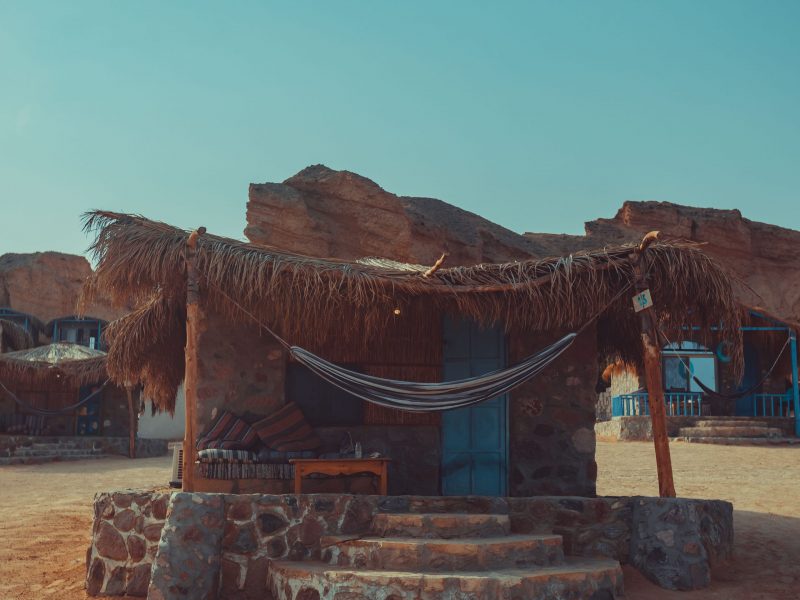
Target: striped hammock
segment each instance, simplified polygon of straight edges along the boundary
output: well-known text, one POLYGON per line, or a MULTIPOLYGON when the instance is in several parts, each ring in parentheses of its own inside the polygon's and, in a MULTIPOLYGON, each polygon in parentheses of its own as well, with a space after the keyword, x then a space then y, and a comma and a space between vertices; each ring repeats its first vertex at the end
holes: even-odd
POLYGON ((297 346, 292 346, 289 351, 297 361, 331 384, 361 399, 386 407, 415 412, 441 411, 465 407, 501 396, 537 375, 564 352, 572 343, 578 334, 570 333, 517 365, 475 377, 460 380, 438 383, 427 383, 391 380, 358 373, 329 362, 297 346))

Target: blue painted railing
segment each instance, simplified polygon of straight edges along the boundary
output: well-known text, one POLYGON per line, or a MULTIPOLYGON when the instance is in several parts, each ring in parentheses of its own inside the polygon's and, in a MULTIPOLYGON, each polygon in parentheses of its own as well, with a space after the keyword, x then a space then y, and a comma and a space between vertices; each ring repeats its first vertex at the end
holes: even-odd
MULTIPOLYGON (((664 397, 667 416, 697 416, 702 415, 702 408, 703 394, 699 392, 666 392, 664 397)), ((648 395, 645 391, 629 394, 624 394, 612 398, 612 417, 649 415, 648 395)))
POLYGON ((753 416, 776 417, 789 416, 793 400, 792 392, 788 392, 783 394, 753 394, 753 416))

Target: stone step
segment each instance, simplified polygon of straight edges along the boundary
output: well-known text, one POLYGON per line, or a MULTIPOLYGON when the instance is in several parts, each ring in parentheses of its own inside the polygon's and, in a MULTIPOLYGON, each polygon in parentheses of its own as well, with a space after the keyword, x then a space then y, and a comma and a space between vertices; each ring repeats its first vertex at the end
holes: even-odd
POLYGON ((407 537, 424 539, 437 538, 445 539, 462 538, 481 538, 507 536, 510 532, 510 521, 508 515, 494 514, 442 513, 378 513, 373 517, 372 526, 372 533, 380 537, 407 537))
POLYGON ((788 437, 776 437, 770 438, 760 437, 736 437, 728 436, 724 437, 702 436, 682 436, 680 437, 671 438, 671 441, 679 442, 730 445, 769 446, 784 446, 800 444, 800 438, 788 437))
POLYGON ((728 436, 733 437, 773 438, 782 436, 782 430, 778 428, 745 426, 725 427, 713 426, 715 427, 684 427, 679 429, 679 436, 702 437, 724 437, 728 436))
POLYGON ((734 420, 736 419, 724 419, 723 418, 711 420, 712 419, 697 420, 693 426, 702 428, 709 427, 769 427, 769 423, 766 421, 757 421, 746 419, 734 420))
POLYGON ((276 600, 331 600, 347 598, 355 600, 378 599, 407 600, 508 599, 587 600, 612 600, 623 597, 623 577, 619 562, 605 559, 568 559, 565 564, 531 569, 506 569, 487 572, 464 572, 424 573, 404 571, 374 571, 332 566, 314 562, 273 561, 269 568, 268 583, 276 600))
POLYGON ((62 455, 42 456, 22 456, 0 457, 0 466, 13 465, 31 465, 42 464, 52 462, 71 461, 88 460, 106 458, 111 458, 113 455, 103 454, 96 454, 92 454, 60 456, 62 455))
POLYGON ((486 571, 503 568, 533 566, 549 566, 559 564, 564 560, 561 535, 510 535, 498 537, 445 539, 392 538, 370 537, 354 539, 343 536, 324 538, 321 544, 328 549, 323 556, 330 565, 354 567, 361 569, 380 569, 428 572, 453 571, 486 571))
POLYGON ((30 447, 37 449, 53 449, 55 450, 65 448, 76 448, 77 444, 72 441, 67 442, 33 442, 30 447))
POLYGON ((37 449, 17 448, 14 452, 13 456, 69 456, 92 455, 102 453, 101 449, 94 450, 86 449, 37 449))

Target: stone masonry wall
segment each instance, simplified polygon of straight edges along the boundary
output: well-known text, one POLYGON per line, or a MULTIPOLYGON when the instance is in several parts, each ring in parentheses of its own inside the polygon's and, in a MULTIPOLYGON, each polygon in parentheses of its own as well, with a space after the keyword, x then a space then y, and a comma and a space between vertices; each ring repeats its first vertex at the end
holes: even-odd
POLYGON ((165 494, 129 491, 96 496, 94 533, 87 564, 87 590, 92 595, 126 592, 130 595, 144 595, 145 573, 155 561, 150 594, 160 600, 219 596, 231 600, 270 599, 265 582, 270 559, 317 560, 325 558, 324 536, 335 535, 359 535, 367 532, 375 513, 432 512, 491 513, 509 514, 514 533, 552 532, 563 536, 567 555, 614 558, 624 564, 633 564, 655 583, 674 589, 691 589, 707 585, 711 567, 730 559, 733 546, 732 505, 721 501, 627 497, 588 498, 578 497, 513 498, 416 496, 291 495, 173 494, 166 526, 162 518, 165 494), (143 541, 146 551, 142 553, 131 539, 143 541), (160 534, 159 550, 155 558, 155 542, 160 534), (198 572, 198 559, 204 565, 202 573, 198 572))
MULTIPOLYGON (((46 444, 52 447, 48 454, 66 450, 84 450, 88 453, 101 455, 106 454, 128 456, 129 448, 129 439, 125 437, 67 436, 43 436, 9 435, 0 434, 0 458, 9 458, 19 456, 34 448, 34 444, 41 445, 46 444)), ((168 440, 136 438, 136 458, 147 458, 166 455, 168 451, 168 440)), ((37 462, 33 456, 30 462, 37 462)))
MULTIPOLYGON (((280 345, 271 337, 259 334, 257 328, 228 322, 210 312, 201 325, 198 366, 198 397, 195 418, 195 430, 198 437, 206 430, 222 409, 234 407, 237 414, 267 415, 284 404, 286 357, 280 345)), ((200 477, 196 470, 195 480, 198 491, 224 491, 218 482, 210 482, 200 477)))
POLYGON ((92 533, 92 541, 87 553, 87 572, 86 587, 88 595, 118 595, 145 596, 150 581, 151 567, 156 555, 157 547, 166 518, 170 493, 141 490, 124 490, 116 492, 96 494, 94 501, 94 517, 92 533))
MULTIPOLYGON (((525 383, 511 393, 509 404, 509 492, 510 496, 563 495, 594 496, 596 492, 595 436, 594 432, 596 393, 595 388, 598 376, 596 336, 593 328, 580 335, 567 351, 537 377, 525 383)), ((551 331, 546 337, 534 335, 510 335, 510 364, 516 363, 553 341, 561 334, 551 331)))

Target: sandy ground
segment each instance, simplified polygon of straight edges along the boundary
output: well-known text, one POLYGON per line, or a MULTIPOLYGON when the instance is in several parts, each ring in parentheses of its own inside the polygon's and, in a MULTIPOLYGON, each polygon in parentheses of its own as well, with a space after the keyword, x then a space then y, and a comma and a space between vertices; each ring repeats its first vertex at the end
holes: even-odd
POLYGON ((168 483, 171 472, 171 456, 149 459, 110 458, 27 466, 0 467, 0 600, 14 599, 35 600, 46 598, 70 600, 88 598, 84 591, 85 559, 91 533, 92 503, 95 492, 127 488, 163 486, 168 483))
MULTIPOLYGON (((800 598, 800 447, 786 448, 731 447, 675 443, 671 445, 677 492, 682 496, 725 499, 735 503, 736 557, 728 569, 715 572, 712 588, 694 592, 669 592, 652 585, 634 570, 626 567, 627 600, 755 600, 764 599, 787 600, 800 598)), ((169 477, 170 458, 131 460, 120 458, 30 466, 0 467, 0 600, 54 598, 67 600, 86 599, 83 586, 85 556, 91 525, 91 502, 95 492, 132 487, 163 486, 169 477)), ((654 453, 650 443, 602 443, 598 445, 599 495, 655 495, 657 491, 654 453)))

